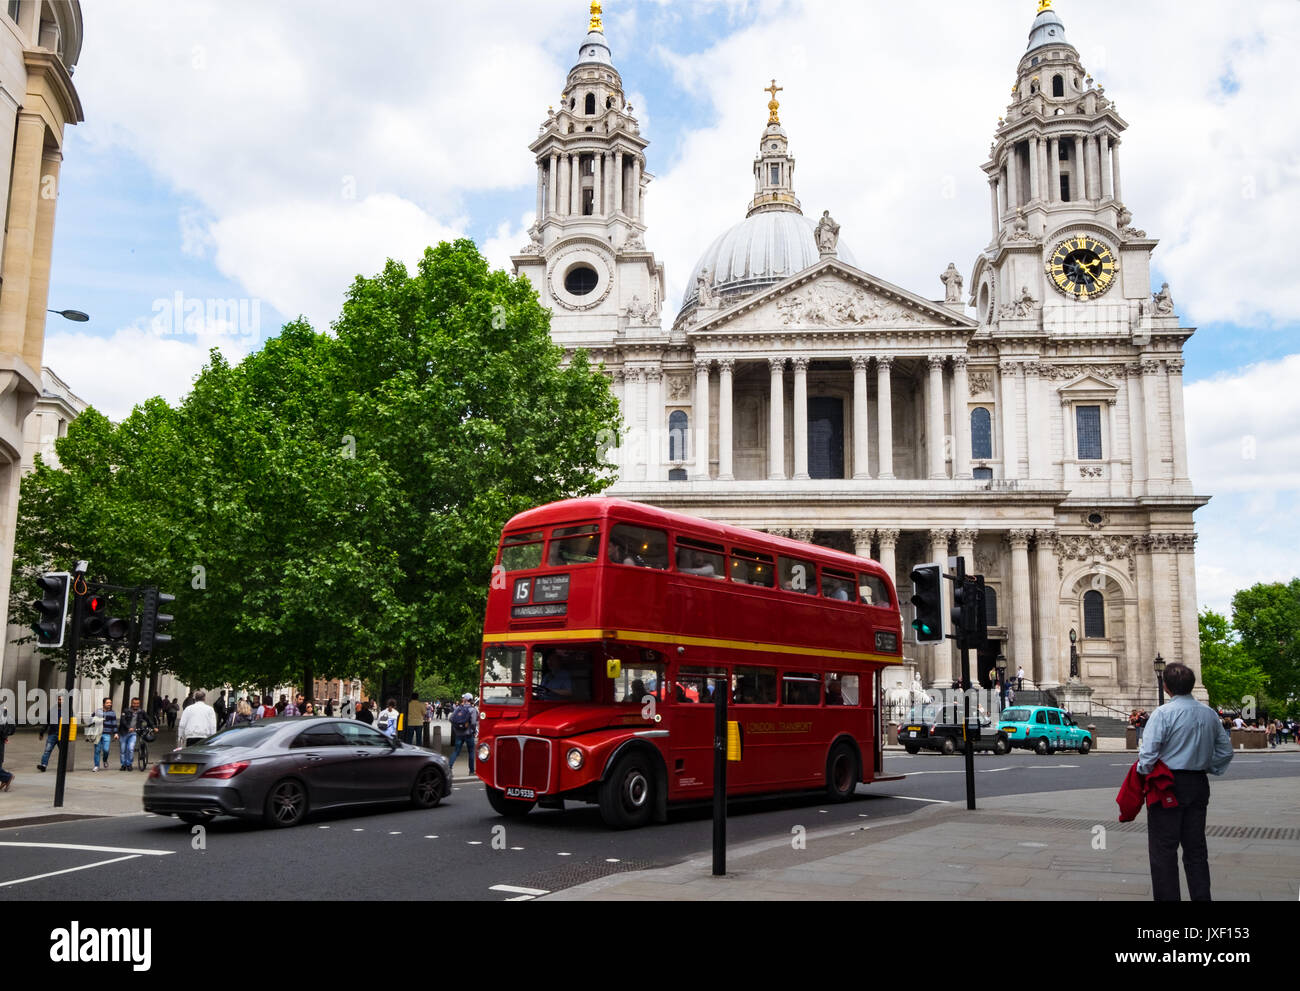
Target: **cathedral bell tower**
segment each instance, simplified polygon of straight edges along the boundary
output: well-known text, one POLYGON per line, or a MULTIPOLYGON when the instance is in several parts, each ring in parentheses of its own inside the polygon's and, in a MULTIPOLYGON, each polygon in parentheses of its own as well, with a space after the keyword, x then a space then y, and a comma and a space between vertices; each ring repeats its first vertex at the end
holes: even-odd
POLYGON ((1145 315, 1150 298, 1150 256, 1157 243, 1132 226, 1132 216, 1122 202, 1120 162, 1121 136, 1128 126, 1103 88, 1089 75, 1050 0, 1039 0, 1026 51, 1020 60, 1005 117, 999 119, 988 162, 983 165, 990 187, 992 239, 972 275, 972 292, 982 325, 1034 318, 1047 331, 1064 320, 1066 304, 1092 304, 1087 317, 1107 333, 1130 333, 1145 315))
POLYGON ((588 30, 557 106, 550 106, 537 138, 529 147, 537 161, 536 222, 529 232, 531 242, 513 259, 516 275, 528 275, 545 305, 553 310, 552 336, 560 346, 598 348, 611 345, 623 318, 641 326, 657 324, 663 297, 663 269, 644 245, 646 189, 653 178, 645 168, 647 140, 641 135, 604 33, 601 2, 592 0, 588 30))
POLYGON ((780 104, 776 97, 783 87, 777 87, 774 79, 767 90, 772 98, 768 105, 770 117, 754 161, 755 195, 747 213, 747 217, 766 212, 786 212, 801 213, 801 206, 794 194, 793 178, 796 160, 789 153, 788 135, 781 125, 779 114, 780 104))

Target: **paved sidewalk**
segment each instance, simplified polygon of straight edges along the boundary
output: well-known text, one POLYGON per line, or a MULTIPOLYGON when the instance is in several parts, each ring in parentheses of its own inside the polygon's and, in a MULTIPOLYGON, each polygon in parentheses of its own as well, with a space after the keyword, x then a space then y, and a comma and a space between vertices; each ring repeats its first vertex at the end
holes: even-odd
MULTIPOLYGON (((844 900, 1149 901, 1151 896, 1145 813, 1132 823, 1117 822, 1116 787, 978 799, 978 810, 969 812, 963 803, 929 806, 909 815, 882 820, 849 832, 842 828, 807 833, 805 850, 795 849, 794 838, 730 849, 725 878, 711 877, 711 857, 700 858, 668 868, 615 875, 546 896, 549 900, 784 901, 844 900)), ((1230 778, 1213 780, 1207 827, 1215 900, 1296 900, 1300 863, 1300 777, 1234 781, 1230 778)))

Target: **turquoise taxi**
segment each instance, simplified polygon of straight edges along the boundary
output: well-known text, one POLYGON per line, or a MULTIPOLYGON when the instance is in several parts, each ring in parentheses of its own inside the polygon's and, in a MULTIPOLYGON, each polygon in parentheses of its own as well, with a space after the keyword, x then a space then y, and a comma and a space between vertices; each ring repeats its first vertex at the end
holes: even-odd
POLYGON ((1000 713, 999 731, 1005 733, 1012 748, 1032 750, 1040 755, 1049 755, 1060 749, 1077 750, 1079 754, 1086 755, 1092 748, 1094 742, 1090 733, 1076 724, 1069 712, 1059 708, 1040 706, 1011 706, 1000 713))

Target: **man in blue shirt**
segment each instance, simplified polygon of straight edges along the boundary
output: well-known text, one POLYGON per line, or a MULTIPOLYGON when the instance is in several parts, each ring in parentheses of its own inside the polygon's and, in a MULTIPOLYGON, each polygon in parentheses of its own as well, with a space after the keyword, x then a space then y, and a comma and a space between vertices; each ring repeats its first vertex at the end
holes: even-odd
POLYGON ((1148 775, 1159 760, 1173 772, 1176 807, 1167 809, 1158 804, 1148 805, 1148 839, 1154 901, 1179 901, 1178 849, 1181 844, 1190 900, 1211 901, 1211 890, 1205 829, 1210 792, 1207 773, 1222 775, 1234 755, 1229 736, 1215 712, 1191 696, 1195 675, 1185 664, 1171 663, 1165 668, 1164 683, 1171 700, 1151 714, 1143 735, 1137 765, 1138 774, 1148 775))

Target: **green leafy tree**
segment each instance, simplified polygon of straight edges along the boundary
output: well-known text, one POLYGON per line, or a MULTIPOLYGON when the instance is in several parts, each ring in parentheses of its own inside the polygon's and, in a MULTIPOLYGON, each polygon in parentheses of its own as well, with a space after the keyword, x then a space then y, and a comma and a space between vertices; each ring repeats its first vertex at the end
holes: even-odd
POLYGON ((1202 680, 1208 692, 1210 704, 1233 710, 1240 709, 1248 696, 1260 700, 1265 689, 1266 679, 1263 670, 1246 654, 1227 617, 1207 609, 1199 615, 1199 621, 1202 680))
POLYGON ((1233 625, 1240 635, 1242 647, 1253 662, 1261 668, 1268 679, 1269 694, 1276 698, 1290 698, 1300 695, 1300 577, 1285 583, 1259 584, 1237 592, 1233 599, 1233 625))

